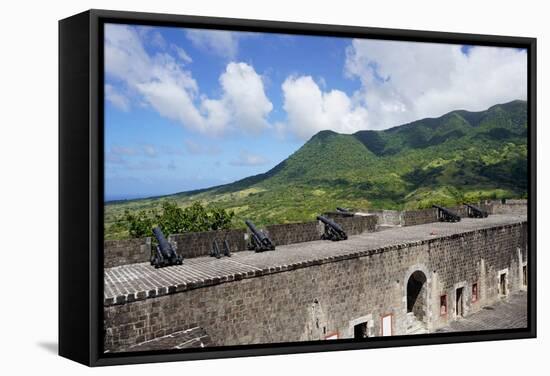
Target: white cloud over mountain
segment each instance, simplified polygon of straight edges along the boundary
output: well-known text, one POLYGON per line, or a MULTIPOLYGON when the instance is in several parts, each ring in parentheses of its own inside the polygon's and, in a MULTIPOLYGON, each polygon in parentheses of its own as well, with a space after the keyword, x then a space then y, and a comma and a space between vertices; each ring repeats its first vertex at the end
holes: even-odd
MULTIPOLYGON (((124 83, 133 94, 164 117, 178 122, 187 128, 207 135, 221 135, 230 128, 238 128, 257 133, 268 126, 266 118, 273 106, 265 94, 262 80, 251 65, 240 62, 229 62, 220 77, 221 96, 217 98, 210 98, 200 93, 199 86, 189 70, 185 69, 184 64, 190 63, 191 59, 177 50, 177 58, 166 52, 160 52, 153 55, 147 52, 137 31, 127 25, 106 25, 105 38, 105 68, 107 76, 124 83)), ((114 95, 113 86, 108 85, 105 91, 112 94, 105 97, 119 108, 129 108, 129 99, 114 95)))
POLYGON ((510 48, 484 47, 478 46, 469 48, 468 53, 463 53, 459 45, 371 40, 354 40, 347 50, 345 68, 345 72, 349 77, 359 79, 362 87, 355 95, 357 100, 365 105, 369 112, 370 117, 369 128, 385 128, 423 118, 439 116, 456 109, 475 111, 483 110, 497 103, 502 103, 517 99, 526 99, 527 91, 527 56, 525 51, 510 48))
POLYGON ((287 128, 299 138, 306 139, 321 130, 328 129, 343 133, 350 133, 362 128, 368 123, 366 109, 354 103, 344 92, 337 90, 323 91, 310 75, 299 77, 290 77, 286 79, 282 86, 284 101, 283 107, 287 114, 289 123, 287 128))
POLYGON ((461 46, 454 45, 355 39, 347 49, 344 73, 348 78, 360 80, 361 88, 350 95, 338 90, 324 90, 310 76, 290 77, 283 83, 284 106, 288 119, 285 129, 305 140, 323 128, 348 133, 364 129, 383 129, 428 117, 436 117, 457 109, 480 111, 498 103, 502 103, 517 99, 527 99, 527 56, 525 51, 509 48, 483 47, 470 47, 467 54, 461 52, 461 46))

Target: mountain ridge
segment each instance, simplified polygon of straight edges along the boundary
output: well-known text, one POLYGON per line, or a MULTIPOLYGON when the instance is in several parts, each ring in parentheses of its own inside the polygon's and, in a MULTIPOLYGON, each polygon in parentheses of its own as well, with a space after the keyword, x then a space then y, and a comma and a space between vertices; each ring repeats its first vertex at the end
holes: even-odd
POLYGON ((260 224, 292 222, 313 219, 317 213, 340 206, 395 209, 428 207, 433 203, 452 205, 465 201, 476 201, 480 199, 522 197, 527 196, 527 101, 516 100, 495 105, 483 111, 472 112, 463 110, 452 111, 437 118, 427 118, 383 130, 363 130, 350 134, 342 134, 329 130, 317 132, 295 152, 268 171, 226 184, 198 190, 110 205, 113 214, 123 207, 145 208, 158 206, 162 200, 171 199, 184 206, 197 199, 208 206, 215 206, 235 211, 237 218, 251 218, 260 224))

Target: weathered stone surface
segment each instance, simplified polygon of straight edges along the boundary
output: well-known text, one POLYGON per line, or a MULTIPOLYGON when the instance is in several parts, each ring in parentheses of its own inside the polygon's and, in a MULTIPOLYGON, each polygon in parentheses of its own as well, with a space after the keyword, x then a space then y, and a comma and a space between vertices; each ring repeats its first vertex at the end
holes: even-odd
POLYGON ((368 213, 377 216, 377 225, 382 226, 403 226, 402 211, 394 210, 368 210, 368 213))
POLYGON ((199 232, 191 232, 180 234, 174 234, 169 236, 168 239, 175 247, 177 252, 185 258, 191 258, 195 257, 208 256, 212 247, 212 243, 216 240, 221 250, 221 248, 224 240, 227 240, 229 244, 231 252, 237 252, 246 249, 245 236, 245 230, 236 229, 238 230, 226 230, 199 232))
POLYGON ((104 242, 104 267, 107 268, 129 264, 146 262, 150 260, 151 254, 151 238, 147 237, 148 238, 131 239, 127 240, 112 240, 104 242))
POLYGON ((498 203, 494 203, 490 205, 492 214, 527 214, 527 205, 520 200, 518 200, 509 205, 508 201, 506 204, 498 203))
POLYGON ((505 296, 522 289, 521 267, 527 262, 527 223, 524 215, 494 215, 483 219, 465 219, 458 223, 433 223, 416 226, 394 228, 381 232, 363 233, 341 242, 317 241, 279 246, 276 251, 260 253, 242 251, 229 258, 215 259, 204 257, 186 260, 182 266, 154 269, 144 263, 105 269, 105 350, 116 351, 192 327, 203 327, 209 335, 213 345, 231 345, 311 340, 319 340, 336 333, 340 339, 353 337, 353 325, 369 317, 369 334, 377 336, 382 334, 382 317, 390 315, 393 326, 392 334, 407 334, 408 277, 419 272, 425 275, 422 315, 427 329, 431 332, 448 325, 457 318, 457 289, 463 288, 463 314, 467 316, 499 300, 501 295, 500 276, 504 273, 505 296), (441 315, 439 304, 441 295, 447 295, 448 306, 445 314, 441 315), (478 300, 472 300, 472 284, 478 285, 478 300))
POLYGON ((446 327, 437 330, 437 332, 451 332, 472 331, 489 330, 506 329, 527 328, 528 320, 527 316, 528 312, 527 305, 527 293, 523 291, 512 295, 509 299, 499 301, 490 306, 485 306, 479 311, 471 315, 452 322, 446 327))
POLYGON ((429 208, 431 209, 426 209, 410 211, 404 211, 402 215, 402 226, 414 226, 428 223, 437 222, 437 210, 433 208, 429 208))
POLYGON ((282 224, 266 226, 265 231, 273 242, 277 246, 319 240, 323 231, 321 226, 318 221, 314 221, 310 222, 300 223, 282 224))
POLYGON ((356 235, 361 234, 365 232, 374 232, 376 228, 377 221, 377 217, 374 215, 367 215, 363 216, 343 217, 338 218, 334 218, 335 222, 339 224, 344 230, 348 236, 356 235))

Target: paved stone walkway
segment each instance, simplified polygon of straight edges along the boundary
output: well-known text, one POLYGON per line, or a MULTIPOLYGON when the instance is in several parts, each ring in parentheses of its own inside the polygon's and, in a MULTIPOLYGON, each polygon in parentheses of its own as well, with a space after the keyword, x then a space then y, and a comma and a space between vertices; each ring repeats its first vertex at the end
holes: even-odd
POLYGON ((480 311, 468 316, 452 322, 449 326, 438 330, 435 332, 451 332, 474 331, 502 329, 527 328, 527 292, 521 292, 510 296, 507 300, 500 301, 493 305, 485 307, 480 311))
POLYGON ((216 258, 204 257, 185 259, 183 265, 156 269, 148 263, 126 265, 104 269, 104 306, 120 304, 211 285, 331 262, 365 256, 422 243, 430 240, 487 228, 512 225, 526 221, 526 215, 492 215, 487 218, 479 219, 464 218, 461 222, 455 223, 438 222, 414 226, 393 228, 378 232, 365 233, 350 237, 347 241, 333 242, 323 240, 278 246, 276 250, 260 253, 245 251, 233 253, 231 257, 216 258))

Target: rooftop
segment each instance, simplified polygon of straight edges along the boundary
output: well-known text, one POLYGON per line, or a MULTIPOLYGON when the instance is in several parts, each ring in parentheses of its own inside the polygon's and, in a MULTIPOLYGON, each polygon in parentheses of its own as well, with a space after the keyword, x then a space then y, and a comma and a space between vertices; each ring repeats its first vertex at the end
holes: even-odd
POLYGON ((334 242, 322 240, 278 246, 276 250, 260 253, 245 251, 233 253, 231 257, 214 258, 210 257, 201 257, 185 259, 183 265, 156 269, 148 263, 131 264, 104 269, 104 306, 120 304, 222 283, 301 268, 351 258, 362 257, 377 253, 421 243, 431 240, 487 228, 511 225, 527 221, 526 215, 498 214, 481 219, 463 218, 461 222, 455 223, 438 222, 414 226, 389 228, 382 231, 372 232, 351 236, 346 241, 334 242))

